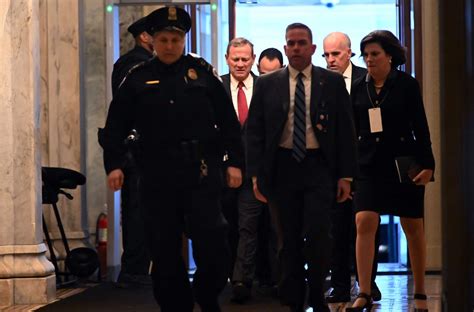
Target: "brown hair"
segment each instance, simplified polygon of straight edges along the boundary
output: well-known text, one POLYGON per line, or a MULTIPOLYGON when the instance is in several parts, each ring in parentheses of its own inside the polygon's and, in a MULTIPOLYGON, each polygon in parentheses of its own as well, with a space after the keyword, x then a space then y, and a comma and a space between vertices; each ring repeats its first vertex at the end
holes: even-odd
POLYGON ((367 44, 372 43, 378 43, 386 53, 392 57, 392 61, 391 64, 392 68, 395 68, 406 63, 406 48, 401 45, 399 40, 394 34, 387 30, 375 30, 370 33, 364 37, 361 41, 360 45, 361 55, 364 55, 364 50, 367 44))

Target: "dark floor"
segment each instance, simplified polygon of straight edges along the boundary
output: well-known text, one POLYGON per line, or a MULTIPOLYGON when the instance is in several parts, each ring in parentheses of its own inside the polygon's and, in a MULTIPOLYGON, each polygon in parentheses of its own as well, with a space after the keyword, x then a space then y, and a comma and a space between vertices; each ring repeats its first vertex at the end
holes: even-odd
MULTIPOLYGON (((160 311, 155 303, 150 289, 132 290, 127 290, 114 287, 112 283, 103 283, 96 286, 89 287, 82 292, 35 310, 40 312, 59 311, 82 311, 92 312, 107 311, 125 312, 138 311, 160 311)), ((383 299, 373 307, 372 311, 387 311, 402 312, 409 311, 412 304, 411 295, 412 297, 411 277, 404 275, 388 275, 377 277, 377 282, 382 292, 383 299)), ((240 305, 230 302, 231 291, 229 286, 222 294, 221 299, 223 312, 284 312, 288 311, 270 296, 257 293, 255 288, 253 298, 248 304, 240 305)), ((441 275, 429 275, 426 280, 430 312, 437 312, 441 311, 440 295, 441 291, 441 275)), ((332 311, 344 311, 343 307, 334 304, 331 308, 332 311)), ((16 308, 1 311, 32 311, 16 308)), ((312 312, 311 308, 306 312, 312 312)), ((199 308, 194 309, 198 312, 199 308)))

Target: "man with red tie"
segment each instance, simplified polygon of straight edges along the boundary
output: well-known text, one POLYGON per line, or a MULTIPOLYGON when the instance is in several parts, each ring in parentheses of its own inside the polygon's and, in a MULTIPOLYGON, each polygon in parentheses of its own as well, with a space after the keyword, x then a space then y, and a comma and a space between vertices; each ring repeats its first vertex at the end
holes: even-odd
MULTIPOLYGON (((262 203, 256 199, 253 193, 251 178, 244 178, 241 187, 236 189, 225 188, 223 199, 223 212, 230 225, 229 239, 234 262, 229 275, 233 285, 233 302, 243 303, 250 298, 256 263, 257 237, 257 229, 259 217, 262 210, 262 203)), ((255 61, 255 56, 252 43, 244 38, 235 38, 228 43, 226 54, 226 61, 229 67, 229 74, 221 76, 225 88, 232 100, 233 106, 242 127, 242 138, 244 139, 248 110, 257 76, 252 73, 251 69, 255 61)))

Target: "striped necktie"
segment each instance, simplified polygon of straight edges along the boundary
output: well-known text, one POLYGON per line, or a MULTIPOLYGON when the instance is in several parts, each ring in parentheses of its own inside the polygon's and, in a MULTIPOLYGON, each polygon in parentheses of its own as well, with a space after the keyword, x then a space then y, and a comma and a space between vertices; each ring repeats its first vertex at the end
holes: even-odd
POLYGON ((303 73, 299 73, 297 77, 296 90, 295 88, 294 112, 293 147, 292 156, 297 160, 295 161, 301 162, 305 158, 306 154, 306 113, 305 94, 305 90, 304 85, 302 79, 304 77, 303 73))

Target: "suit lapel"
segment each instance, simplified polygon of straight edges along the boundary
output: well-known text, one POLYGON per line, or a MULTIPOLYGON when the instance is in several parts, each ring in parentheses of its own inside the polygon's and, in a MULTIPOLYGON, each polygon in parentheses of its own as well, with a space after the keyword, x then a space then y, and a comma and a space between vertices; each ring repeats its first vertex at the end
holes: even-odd
POLYGON ((321 100, 322 92, 323 87, 325 82, 322 74, 320 70, 318 70, 314 65, 312 68, 311 89, 310 108, 310 112, 311 120, 313 121, 317 113, 317 109, 321 100))
POLYGON ((226 74, 226 75, 221 76, 224 88, 227 93, 230 97, 232 97, 231 93, 231 89, 230 82, 231 84, 230 74, 226 74))
MULTIPOLYGON (((281 104, 282 102, 282 108, 285 115, 285 116, 288 114, 290 102, 289 80, 289 72, 288 68, 285 68, 278 73, 279 75, 279 80, 276 85, 279 87, 277 88, 278 94, 278 98, 282 99, 281 104)), ((278 99, 276 102, 279 103, 278 99)))
POLYGON ((252 95, 255 91, 255 88, 256 82, 258 78, 258 76, 257 76, 252 72, 250 72, 250 73, 253 78, 253 84, 252 95))

